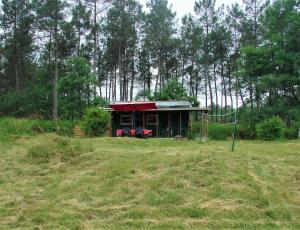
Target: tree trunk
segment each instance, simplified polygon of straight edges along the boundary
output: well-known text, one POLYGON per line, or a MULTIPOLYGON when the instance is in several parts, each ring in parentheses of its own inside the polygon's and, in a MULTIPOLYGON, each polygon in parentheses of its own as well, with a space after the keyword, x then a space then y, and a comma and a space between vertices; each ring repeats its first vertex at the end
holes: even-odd
MULTIPOLYGON (((58 17, 58 9, 56 9, 55 26, 54 30, 55 48, 54 53, 55 51, 54 67, 55 67, 53 83, 53 120, 58 120, 58 99, 57 85, 58 79, 58 17)), ((58 7, 57 5, 56 7, 58 7)))
POLYGON ((213 102, 214 104, 213 99, 213 94, 212 90, 211 79, 209 79, 208 82, 209 89, 210 99, 210 104, 212 111, 213 109, 213 102))
POLYGON ((252 82, 250 79, 249 87, 250 101, 250 107, 252 111, 253 109, 253 87, 252 82))
POLYGON ((133 66, 131 74, 131 79, 130 94, 130 101, 133 101, 133 93, 134 85, 135 71, 133 66))
POLYGON ((116 96, 117 88, 117 67, 115 64, 114 71, 114 101, 118 100, 117 99, 117 94, 116 96))
POLYGON ((122 59, 121 54, 122 56, 121 51, 121 45, 119 48, 119 81, 120 97, 120 101, 123 101, 123 84, 122 79, 123 75, 122 70, 122 59))
MULTIPOLYGON (((224 64, 222 60, 221 69, 221 76, 223 84, 221 85, 223 85, 224 95, 225 108, 224 109, 225 113, 227 113, 227 96, 226 83, 224 73, 224 64)), ((227 121, 227 117, 225 115, 224 120, 225 123, 227 121)))
MULTIPOLYGON (((97 58, 97 33, 96 28, 97 24, 97 2, 98 1, 94 0, 94 10, 93 8, 94 13, 93 24, 94 22, 93 29, 93 65, 92 63, 93 72, 95 75, 96 77, 97 58)), ((97 94, 96 91, 96 84, 94 84, 94 97, 95 99, 97 94)))
POLYGON ((18 70, 17 60, 15 60, 14 66, 15 76, 16 90, 17 95, 19 92, 20 86, 20 82, 18 70))
POLYGON ((199 83, 198 75, 198 71, 195 71, 195 96, 198 101, 198 90, 199 84, 198 81, 199 83))
POLYGON ((232 87, 232 79, 230 66, 228 72, 229 83, 229 87, 228 88, 230 96, 231 106, 231 111, 233 111, 233 102, 232 87))
POLYGON ((15 76, 16 92, 18 95, 20 87, 20 82, 18 68, 18 44, 16 36, 17 36, 17 11, 15 11, 14 20, 14 49, 15 53, 14 54, 14 68, 15 76))
POLYGON ((105 97, 107 101, 108 98, 108 75, 106 76, 105 87, 105 97))
POLYGON ((110 72, 109 85, 109 92, 108 101, 112 100, 111 99, 112 91, 112 79, 113 79, 111 75, 111 74, 110 72))
POLYGON ((216 117, 215 120, 218 121, 218 115, 217 117, 218 113, 218 97, 217 86, 216 71, 216 65, 215 62, 213 67, 214 69, 214 80, 215 94, 216 100, 215 109, 215 113, 216 117))
MULTIPOLYGON (((228 76, 229 84, 228 88, 230 97, 231 108, 231 112, 235 111, 234 110, 233 106, 233 102, 232 87, 232 81, 231 70, 231 66, 229 66, 228 69, 228 76)), ((234 116, 234 114, 232 114, 232 119, 234 116)))
POLYGON ((49 40, 48 55, 48 70, 50 73, 51 69, 51 58, 52 44, 52 31, 50 31, 49 36, 50 36, 49 40))
POLYGON ((208 86, 207 88, 208 84, 208 77, 206 72, 206 68, 207 68, 205 65, 205 106, 208 107, 208 86))
POLYGON ((80 52, 81 40, 81 30, 79 29, 81 29, 79 25, 78 30, 78 45, 77 52, 77 56, 80 56, 80 52))

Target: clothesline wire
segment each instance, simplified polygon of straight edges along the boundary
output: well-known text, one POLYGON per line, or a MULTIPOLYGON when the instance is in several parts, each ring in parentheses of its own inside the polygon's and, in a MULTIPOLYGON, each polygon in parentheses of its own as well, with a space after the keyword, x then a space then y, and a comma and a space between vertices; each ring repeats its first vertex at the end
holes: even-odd
POLYGON ((234 111, 226 114, 216 115, 210 115, 206 114, 207 117, 212 117, 221 116, 225 116, 230 115, 236 112, 234 111))
POLYGON ((208 121, 208 123, 220 125, 234 125, 235 123, 236 122, 230 123, 219 123, 208 121))

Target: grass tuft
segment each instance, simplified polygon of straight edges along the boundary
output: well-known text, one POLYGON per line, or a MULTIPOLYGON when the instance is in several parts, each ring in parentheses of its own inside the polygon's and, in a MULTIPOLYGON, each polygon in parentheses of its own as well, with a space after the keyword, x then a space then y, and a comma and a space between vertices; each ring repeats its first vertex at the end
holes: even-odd
POLYGON ((77 141, 73 141, 72 142, 70 138, 63 138, 54 136, 50 138, 45 142, 40 143, 29 148, 27 156, 30 158, 35 159, 39 159, 43 161, 48 161, 52 159, 57 159, 61 161, 67 161, 76 157, 77 157, 83 153, 87 152, 91 152, 93 150, 91 146, 89 146, 81 144, 77 141))

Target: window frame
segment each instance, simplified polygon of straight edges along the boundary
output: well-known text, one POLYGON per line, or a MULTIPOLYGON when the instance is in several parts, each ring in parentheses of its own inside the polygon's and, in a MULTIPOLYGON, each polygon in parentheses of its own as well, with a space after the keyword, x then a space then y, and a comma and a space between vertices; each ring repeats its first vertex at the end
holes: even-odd
POLYGON ((131 127, 133 123, 133 115, 127 114, 122 114, 124 115, 120 115, 120 124, 126 126, 130 125, 131 127), (123 122, 123 118, 126 118, 124 117, 130 118, 131 122, 132 123, 123 122))
POLYGON ((158 114, 148 114, 146 117, 146 124, 149 125, 158 125, 158 114), (150 119, 155 117, 156 121, 155 123, 151 122, 149 122, 149 117, 150 119))

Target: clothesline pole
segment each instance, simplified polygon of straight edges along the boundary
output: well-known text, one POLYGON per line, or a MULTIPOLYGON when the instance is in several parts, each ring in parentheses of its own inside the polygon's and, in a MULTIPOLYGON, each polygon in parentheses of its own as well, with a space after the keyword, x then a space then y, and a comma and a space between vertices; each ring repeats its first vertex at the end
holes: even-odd
POLYGON ((236 133, 237 129, 237 121, 235 121, 234 125, 233 140, 232 145, 232 149, 231 149, 233 153, 235 146, 236 133))

